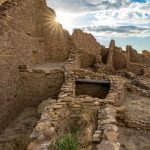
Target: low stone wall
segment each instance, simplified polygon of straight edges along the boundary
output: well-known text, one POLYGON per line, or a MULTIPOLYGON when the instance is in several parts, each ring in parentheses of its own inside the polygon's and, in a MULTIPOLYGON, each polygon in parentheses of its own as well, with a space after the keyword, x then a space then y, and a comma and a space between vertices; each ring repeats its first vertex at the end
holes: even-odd
POLYGON ((58 135, 61 135, 65 130, 66 127, 67 129, 67 124, 69 120, 69 116, 70 112, 68 109, 68 107, 65 102, 57 102, 45 107, 44 111, 42 113, 41 118, 34 130, 32 134, 31 135, 31 139, 33 140, 30 144, 27 149, 30 150, 39 150, 46 149, 50 148, 51 145, 52 147, 58 135))
POLYGON ((120 143, 118 142, 118 138, 119 134, 117 124, 117 114, 120 113, 124 113, 124 107, 122 108, 120 103, 123 99, 124 93, 124 87, 125 81, 118 77, 112 77, 111 84, 112 82, 111 90, 109 94, 103 102, 105 105, 98 110, 98 124, 97 129, 94 134, 93 137, 93 142, 94 142, 96 146, 95 147, 96 150, 109 150, 107 149, 114 150, 119 150, 120 148, 120 143), (118 106, 116 107, 113 106, 118 106))
MULTIPOLYGON (((77 97, 75 95, 75 78, 80 77, 83 75, 83 70, 81 75, 79 69, 78 71, 78 76, 74 76, 77 72, 75 73, 71 72, 70 76, 66 80, 63 85, 57 100, 53 103, 46 106, 41 116, 41 118, 39 122, 35 128, 31 136, 33 140, 31 144, 29 145, 28 150, 35 150, 33 149, 40 150, 43 146, 46 149, 54 142, 58 135, 61 134, 61 131, 64 131, 67 125, 73 118, 78 116, 81 112, 82 111, 90 111, 94 112, 99 115, 98 116, 97 121, 98 126, 97 126, 93 136, 93 142, 97 144, 97 148, 103 148, 104 150, 104 146, 111 146, 115 148, 115 150, 119 150, 118 149, 120 145, 117 141, 118 133, 118 129, 116 125, 117 124, 116 119, 117 111, 118 107, 114 107, 113 105, 119 106, 119 105, 122 100, 123 96, 124 84, 124 80, 121 80, 121 78, 112 76, 110 79, 111 84, 111 88, 109 93, 105 99, 93 98, 86 95, 81 96, 77 97)), ((97 78, 102 79, 102 78, 106 78, 108 77, 98 74, 97 73, 97 78)), ((93 79, 94 77, 89 75, 87 76, 84 74, 84 77, 88 79, 91 78, 93 79)), ((91 73, 91 75, 96 75, 91 73)), ((68 77, 68 72, 67 76, 68 77)))
POLYGON ((114 150, 119 150, 120 146, 120 143, 118 141, 118 136, 119 136, 117 124, 116 117, 116 110, 113 105, 106 105, 105 108, 99 110, 98 113, 98 128, 95 132, 93 136, 93 142, 96 143, 96 150, 109 150, 107 149, 114 150))
POLYGON ((39 122, 35 128, 31 136, 33 140, 31 144, 29 145, 28 150, 35 150, 33 149, 39 150, 43 148, 48 149, 49 146, 53 144, 53 143, 57 137, 65 128, 72 119, 81 113, 82 110, 90 111, 94 112, 98 115, 97 122, 97 126, 93 136, 93 144, 97 143, 96 144, 97 149, 105 150, 105 147, 112 147, 112 149, 117 150, 119 149, 120 145, 117 141, 118 133, 118 129, 116 125, 117 123, 116 119, 118 107, 120 107, 123 99, 124 93, 124 85, 125 81, 121 77, 115 76, 109 76, 109 77, 105 74, 94 73, 94 72, 82 69, 78 69, 78 61, 77 52, 72 49, 68 59, 65 63, 64 68, 64 83, 61 88, 56 102, 47 105, 41 116, 41 118, 39 122), (97 80, 105 80, 110 81, 110 90, 108 94, 105 99, 93 98, 87 95, 83 95, 76 97, 75 92, 75 83, 76 79, 97 80))

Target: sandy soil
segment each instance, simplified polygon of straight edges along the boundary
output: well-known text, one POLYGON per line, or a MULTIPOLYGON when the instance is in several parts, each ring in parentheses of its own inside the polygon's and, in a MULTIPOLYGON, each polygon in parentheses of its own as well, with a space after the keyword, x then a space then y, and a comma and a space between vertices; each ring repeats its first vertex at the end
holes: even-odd
POLYGON ((124 120, 126 124, 127 126, 119 127, 119 141, 121 144, 121 149, 119 150, 150 150, 150 130, 147 130, 145 129, 150 127, 150 98, 146 97, 143 97, 135 93, 130 92, 126 92, 123 104, 126 106, 127 111, 126 111, 124 120), (131 126, 135 128, 127 127, 128 126, 131 126))
POLYGON ((144 130, 139 130, 132 128, 120 127, 119 130, 119 142, 121 143, 121 147, 120 150, 150 150, 150 129, 149 131, 147 130, 148 131, 144 130))
POLYGON ((136 94, 129 92, 127 92, 125 96, 124 102, 123 102, 127 109, 127 112, 125 114, 125 121, 128 122, 132 123, 133 126, 138 127, 142 126, 142 128, 150 129, 150 98, 146 97, 141 97, 143 96, 138 95, 138 93, 136 94))
POLYGON ((16 144, 20 143, 25 145, 28 142, 30 134, 32 133, 33 129, 34 128, 36 124, 39 119, 39 115, 37 113, 36 107, 27 107, 15 118, 3 132, 0 136, 0 150, 17 150, 12 146, 15 140, 16 144))

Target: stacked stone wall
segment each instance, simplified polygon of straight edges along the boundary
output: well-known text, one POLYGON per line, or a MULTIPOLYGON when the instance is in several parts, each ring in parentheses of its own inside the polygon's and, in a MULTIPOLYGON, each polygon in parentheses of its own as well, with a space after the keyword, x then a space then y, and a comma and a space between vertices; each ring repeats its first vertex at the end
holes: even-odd
POLYGON ((44 52, 43 54, 44 44, 42 38, 38 36, 37 23, 37 14, 39 5, 41 1, 30 0, 26 1, 20 0, 21 1, 15 0, 11 1, 7 1, 3 3, 0 7, 0 79, 1 77, 0 84, 0 98, 1 104, 0 108, 2 112, 0 118, 0 125, 3 124, 2 127, 6 126, 8 122, 12 119, 21 108, 23 101, 23 94, 21 80, 19 70, 19 65, 32 65, 38 63, 42 63, 44 60, 44 52), (7 112, 6 110, 7 107, 7 112))
POLYGON ((96 55, 100 54, 101 52, 101 46, 91 34, 84 33, 84 32, 78 29, 77 29, 75 30, 74 31, 74 32, 72 36, 73 41, 77 49, 77 51, 79 54, 79 56, 81 64, 81 68, 84 68, 93 67, 96 55))
POLYGON ((54 70, 50 72, 40 72, 36 71, 30 72, 21 72, 21 79, 23 87, 23 93, 21 94, 24 94, 24 100, 22 103, 27 106, 31 105, 35 105, 36 106, 44 99, 46 99, 50 97, 53 98, 57 99, 58 96, 62 85, 63 85, 64 79, 64 72, 61 70, 54 70))
POLYGON ((70 35, 68 31, 63 29, 62 25, 58 22, 56 20, 56 14, 54 10, 50 8, 49 8, 45 5, 44 4, 44 9, 41 9, 40 14, 41 19, 39 21, 39 25, 42 30, 41 29, 41 34, 44 39, 45 43, 45 57, 46 61, 53 62, 63 62, 67 60, 69 56, 71 46, 70 41, 70 35))
POLYGON ((113 65, 115 70, 126 69, 127 65, 127 61, 125 56, 123 52, 124 51, 121 51, 117 49, 115 49, 113 57, 113 65))

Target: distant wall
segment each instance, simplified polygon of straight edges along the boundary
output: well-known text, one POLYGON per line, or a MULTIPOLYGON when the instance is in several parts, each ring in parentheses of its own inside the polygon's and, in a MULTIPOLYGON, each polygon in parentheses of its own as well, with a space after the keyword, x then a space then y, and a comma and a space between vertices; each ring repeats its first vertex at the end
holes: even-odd
POLYGON ((84 68, 93 66, 95 58, 97 54, 101 53, 101 46, 91 34, 84 33, 84 32, 78 29, 74 30, 74 32, 72 36, 73 42, 74 42, 79 54, 80 59, 81 63, 81 67, 84 68))
POLYGON ((141 64, 148 66, 150 66, 150 52, 146 50, 143 51, 142 54, 140 54, 135 50, 131 47, 133 46, 127 46, 127 54, 130 62, 141 64))
POLYGON ((123 51, 116 49, 114 50, 113 59, 113 65, 115 70, 126 69, 127 63, 126 57, 125 56, 123 52, 123 51))
POLYGON ((142 61, 143 63, 149 65, 150 67, 150 52, 146 50, 145 50, 143 51, 142 52, 143 57, 142 61))
POLYGON ((142 63, 142 55, 137 53, 137 51, 132 49, 131 51, 130 49, 130 61, 134 63, 142 63))
POLYGON ((102 48, 101 53, 102 58, 102 62, 105 64, 107 63, 108 53, 109 55, 109 49, 107 48, 102 48))

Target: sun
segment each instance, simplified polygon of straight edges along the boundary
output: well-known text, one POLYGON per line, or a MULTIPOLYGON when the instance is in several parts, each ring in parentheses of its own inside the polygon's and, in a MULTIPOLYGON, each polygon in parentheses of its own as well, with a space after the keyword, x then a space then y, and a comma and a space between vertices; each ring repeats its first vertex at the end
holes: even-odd
POLYGON ((71 14, 62 12, 57 12, 56 14, 57 18, 56 16, 56 22, 59 22, 62 26, 63 28, 69 31, 71 31, 73 27, 73 18, 72 20, 73 16, 72 18, 71 14))

